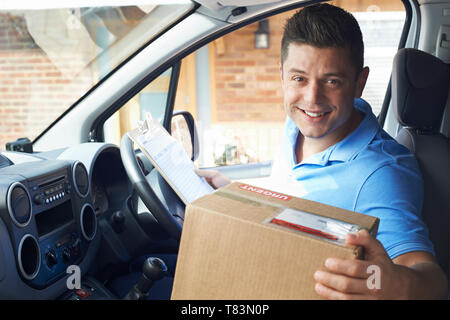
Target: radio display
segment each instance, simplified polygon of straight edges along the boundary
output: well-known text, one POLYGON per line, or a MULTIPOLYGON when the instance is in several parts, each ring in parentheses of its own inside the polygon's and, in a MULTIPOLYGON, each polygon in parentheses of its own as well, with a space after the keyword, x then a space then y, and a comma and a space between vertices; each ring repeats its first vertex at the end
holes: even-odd
POLYGON ((36 215, 35 218, 38 234, 39 238, 40 237, 47 234, 51 232, 57 228, 73 220, 73 214, 71 200, 69 200, 57 206, 42 212, 36 215))

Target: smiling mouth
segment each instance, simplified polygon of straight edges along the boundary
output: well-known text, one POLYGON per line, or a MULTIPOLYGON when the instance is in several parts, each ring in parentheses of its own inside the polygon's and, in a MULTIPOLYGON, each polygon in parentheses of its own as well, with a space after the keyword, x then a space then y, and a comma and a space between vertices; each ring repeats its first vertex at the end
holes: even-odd
POLYGON ((308 116, 312 118, 319 118, 331 112, 315 112, 307 111, 303 109, 297 108, 298 109, 308 116))
POLYGON ((308 112, 304 110, 302 111, 307 115, 311 117, 320 117, 324 115, 326 113, 324 112, 318 113, 308 112))

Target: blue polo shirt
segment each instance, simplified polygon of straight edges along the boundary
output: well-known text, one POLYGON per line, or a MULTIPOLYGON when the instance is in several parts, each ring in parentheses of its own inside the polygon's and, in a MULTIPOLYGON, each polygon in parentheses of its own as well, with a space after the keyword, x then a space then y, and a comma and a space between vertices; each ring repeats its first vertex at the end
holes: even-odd
POLYGON ((296 162, 295 147, 299 130, 290 117, 286 121, 281 155, 274 163, 271 176, 272 189, 341 208, 378 217, 380 222, 377 238, 383 245, 391 259, 411 251, 427 251, 434 254, 433 246, 428 237, 428 231, 421 219, 421 213, 423 201, 423 182, 416 160, 406 147, 399 144, 387 133, 380 126, 368 103, 361 99, 355 99, 355 107, 365 116, 359 126, 343 140, 323 151, 305 159, 300 163, 296 162))

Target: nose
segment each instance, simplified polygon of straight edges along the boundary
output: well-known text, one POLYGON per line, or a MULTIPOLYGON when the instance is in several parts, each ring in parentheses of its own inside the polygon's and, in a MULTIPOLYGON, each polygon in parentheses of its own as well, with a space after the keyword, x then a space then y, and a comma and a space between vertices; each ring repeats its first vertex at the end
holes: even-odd
POLYGON ((304 97, 303 95, 304 101, 308 104, 313 105, 321 103, 320 102, 321 91, 320 84, 316 81, 310 81, 307 86, 304 87, 304 97))

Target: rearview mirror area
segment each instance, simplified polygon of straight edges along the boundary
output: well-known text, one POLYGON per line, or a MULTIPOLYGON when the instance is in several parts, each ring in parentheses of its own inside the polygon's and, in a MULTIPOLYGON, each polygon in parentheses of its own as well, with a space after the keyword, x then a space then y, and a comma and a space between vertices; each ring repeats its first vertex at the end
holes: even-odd
POLYGON ((197 132, 194 119, 192 115, 187 111, 177 111, 173 113, 171 121, 171 135, 177 140, 181 143, 191 160, 194 161, 198 158, 199 152, 199 144, 197 132))

